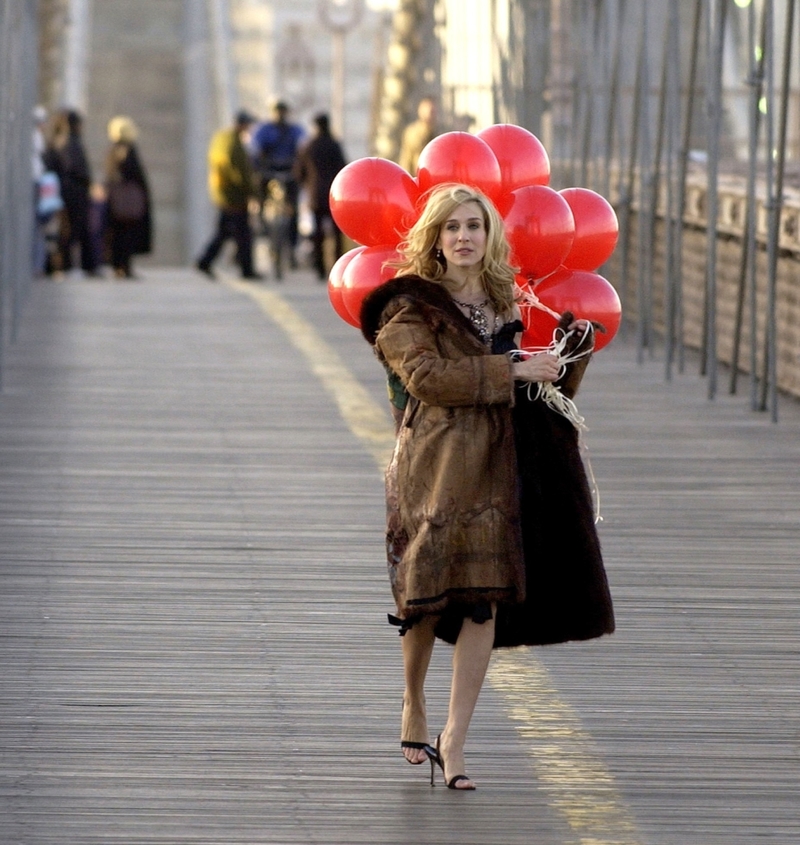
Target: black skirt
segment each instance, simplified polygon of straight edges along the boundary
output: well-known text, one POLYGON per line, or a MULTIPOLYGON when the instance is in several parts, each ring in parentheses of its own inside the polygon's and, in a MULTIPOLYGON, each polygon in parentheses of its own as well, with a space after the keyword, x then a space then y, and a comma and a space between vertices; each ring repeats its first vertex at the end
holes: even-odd
MULTIPOLYGON (((581 454, 578 432, 571 422, 541 401, 529 399, 527 386, 518 386, 515 406, 513 410, 521 502, 520 510, 526 573, 526 597, 523 603, 497 606, 494 648, 558 643, 574 640, 586 640, 612 633, 615 627, 613 606, 594 519, 593 498, 581 454)), ((463 617, 441 618, 436 628, 437 637, 455 643, 463 617)))

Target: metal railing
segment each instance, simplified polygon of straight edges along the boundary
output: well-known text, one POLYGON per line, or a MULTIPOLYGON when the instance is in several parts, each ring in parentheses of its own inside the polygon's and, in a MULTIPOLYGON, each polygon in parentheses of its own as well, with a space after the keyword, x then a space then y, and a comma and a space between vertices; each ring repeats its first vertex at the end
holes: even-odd
POLYGON ((481 105, 485 83, 443 67, 441 98, 447 112, 471 111, 473 131, 495 122, 519 123, 541 137, 552 159, 552 187, 587 186, 612 199, 620 219, 620 241, 613 261, 628 326, 636 332, 637 356, 652 355, 655 345, 664 349, 666 379, 684 366, 687 273, 698 268, 688 265, 686 243, 696 244, 697 231, 706 234, 700 356, 710 399, 719 391, 718 371, 724 346, 730 369, 730 392, 734 392, 741 369, 750 373, 750 406, 777 414, 778 364, 792 357, 793 336, 781 324, 778 279, 787 277, 786 262, 800 261, 800 75, 798 23, 800 0, 509 0, 488 5, 476 0, 429 0, 436 10, 444 64, 470 63, 494 67, 492 108, 481 105), (730 356, 728 323, 720 336, 721 265, 717 253, 725 237, 738 241, 741 258, 730 356), (481 31, 465 38, 447 17, 462 19, 481 13, 493 38, 481 31), (737 198, 728 187, 735 176, 740 186, 737 198))
POLYGON ((3 386, 5 352, 7 345, 16 338, 22 306, 31 284, 33 261, 33 237, 32 110, 35 105, 38 51, 36 0, 0 0, 0 391, 3 386))
POLYGON ((637 343, 640 357, 654 342, 654 296, 656 283, 663 283, 663 332, 667 379, 675 363, 682 367, 682 251, 690 161, 698 161, 706 179, 704 221, 707 237, 700 371, 708 378, 708 397, 713 399, 718 390, 718 251, 721 219, 720 184, 722 174, 738 174, 746 180, 740 275, 735 316, 730 391, 735 392, 743 327, 748 329, 751 407, 777 415, 776 322, 777 261, 783 244, 781 228, 787 161, 800 174, 800 77, 798 70, 797 0, 690 0, 672 0, 656 6, 644 0, 600 0, 592 5, 567 1, 572 20, 580 24, 570 29, 571 89, 554 101, 561 107, 552 119, 565 130, 556 134, 555 160, 563 162, 566 180, 596 185, 598 190, 615 195, 621 223, 621 290, 635 290, 637 343), (666 262, 662 281, 653 276, 654 235, 657 219, 664 223, 666 262), (766 250, 766 293, 763 308, 756 303, 756 251, 766 250), (629 261, 634 215, 638 256, 629 261), (757 216, 766 217, 765 237, 757 239, 757 216), (629 285, 630 267, 635 267, 635 280, 629 285))

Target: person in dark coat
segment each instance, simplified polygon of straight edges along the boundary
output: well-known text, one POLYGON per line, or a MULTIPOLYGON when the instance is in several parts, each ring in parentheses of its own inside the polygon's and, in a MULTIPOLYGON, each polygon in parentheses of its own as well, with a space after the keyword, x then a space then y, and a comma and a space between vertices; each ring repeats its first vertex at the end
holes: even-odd
POLYGON ((464 743, 493 647, 591 638, 614 630, 613 609, 594 525, 592 502, 572 423, 535 395, 536 384, 554 385, 566 395, 574 395, 593 348, 590 322, 567 314, 562 317, 563 351, 522 355, 517 348, 523 331, 502 220, 487 197, 464 185, 441 185, 431 190, 421 216, 401 245, 400 275, 365 296, 360 315, 362 332, 407 396, 394 453, 387 472, 387 564, 398 615, 389 619, 401 628, 406 685, 400 744, 407 761, 441 766, 450 789, 475 789, 474 781, 464 774, 464 743), (426 718, 424 683, 436 637, 454 644, 452 685, 447 724, 432 747, 426 718))
POLYGON ((67 272, 73 268, 73 249, 77 246, 80 250, 80 265, 86 274, 92 276, 97 275, 97 257, 92 242, 89 217, 90 203, 91 172, 82 139, 82 117, 76 110, 64 110, 56 116, 50 143, 43 157, 46 168, 55 172, 59 178, 62 199, 64 204, 59 234, 57 265, 51 269, 67 272))
POLYGON ((314 267, 320 280, 325 280, 328 274, 324 254, 324 243, 327 229, 332 233, 335 247, 335 260, 343 254, 343 237, 331 214, 329 195, 331 184, 336 176, 346 163, 341 145, 331 134, 328 114, 319 114, 314 119, 316 130, 316 136, 300 150, 294 170, 298 183, 306 189, 309 206, 314 216, 314 231, 312 237, 313 249, 312 258, 314 267))
POLYGON ((152 221, 150 193, 146 174, 139 155, 136 143, 139 131, 130 117, 116 116, 109 122, 107 132, 111 143, 106 160, 107 235, 109 257, 116 278, 134 278, 132 259, 134 255, 150 253, 152 246, 152 221))

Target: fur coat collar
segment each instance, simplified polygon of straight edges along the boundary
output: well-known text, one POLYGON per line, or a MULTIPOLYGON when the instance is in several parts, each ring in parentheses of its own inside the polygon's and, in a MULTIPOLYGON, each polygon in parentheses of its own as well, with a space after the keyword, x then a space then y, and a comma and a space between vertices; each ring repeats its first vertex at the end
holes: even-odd
POLYGON ((471 323, 461 312, 446 289, 441 284, 429 281, 414 275, 396 277, 373 290, 364 299, 360 312, 361 331, 366 340, 374 346, 376 337, 382 325, 382 315, 389 302, 397 296, 405 296, 411 298, 430 326, 436 331, 445 322, 449 322, 477 337, 471 323))

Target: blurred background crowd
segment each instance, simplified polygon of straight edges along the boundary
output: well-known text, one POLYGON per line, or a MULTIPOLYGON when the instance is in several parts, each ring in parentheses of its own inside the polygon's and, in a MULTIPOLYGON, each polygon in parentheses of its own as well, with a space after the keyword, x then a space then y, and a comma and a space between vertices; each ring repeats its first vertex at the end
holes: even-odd
POLYGON ((551 158, 553 187, 586 186, 609 198, 620 220, 620 242, 607 273, 621 295, 627 319, 635 321, 640 350, 664 342, 670 362, 684 344, 699 348, 712 371, 718 357, 761 376, 761 381, 800 393, 796 289, 800 256, 800 71, 797 3, 784 0, 596 0, 293 0, 0 0, 0 75, 2 230, 0 307, 17 314, 22 262, 54 278, 79 272, 128 279, 151 266, 194 265, 209 277, 220 260, 247 276, 277 278, 298 264, 322 274, 346 247, 319 199, 322 184, 302 149, 327 146, 332 168, 364 156, 387 157, 414 172, 417 151, 437 132, 479 132, 494 123, 515 123, 540 137, 551 158), (220 205, 211 147, 242 118, 241 142, 257 188, 246 204, 252 263, 240 214, 220 205), (30 114, 43 132, 40 189, 53 201, 56 174, 64 208, 30 215, 30 180, 20 183, 23 161, 30 160, 30 114), (295 145, 292 166, 276 162, 271 126, 280 125, 278 104, 291 131, 277 146, 295 145))

